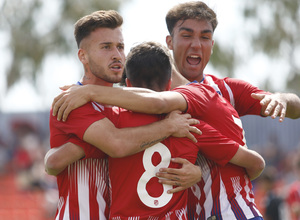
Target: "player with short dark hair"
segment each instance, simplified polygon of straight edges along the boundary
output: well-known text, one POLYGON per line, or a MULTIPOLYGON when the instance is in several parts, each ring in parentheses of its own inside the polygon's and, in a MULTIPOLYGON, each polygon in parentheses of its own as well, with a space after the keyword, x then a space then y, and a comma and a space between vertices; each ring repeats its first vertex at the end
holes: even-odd
MULTIPOLYGON (((58 121, 51 113, 50 118, 50 142, 51 148, 45 157, 46 172, 56 175, 59 193, 59 199, 56 217, 58 219, 108 219, 109 197, 107 155, 118 157, 129 155, 141 151, 172 134, 181 137, 187 136, 194 139, 193 135, 189 131, 199 132, 197 128, 189 126, 197 122, 188 115, 172 114, 169 118, 143 127, 118 129, 108 118, 112 108, 94 102, 90 102, 72 112, 67 122, 58 121)), ((97 11, 80 19, 75 25, 75 35, 79 49, 78 56, 84 67, 84 74, 79 84, 92 84, 110 86, 120 81, 123 71, 125 59, 123 37, 121 27, 123 19, 116 11, 110 10, 108 11, 97 11)))

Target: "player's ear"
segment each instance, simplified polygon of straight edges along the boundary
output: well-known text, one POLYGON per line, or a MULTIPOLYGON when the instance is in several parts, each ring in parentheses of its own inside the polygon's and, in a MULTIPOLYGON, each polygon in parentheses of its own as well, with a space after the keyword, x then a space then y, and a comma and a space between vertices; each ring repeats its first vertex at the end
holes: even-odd
POLYGON ((166 43, 169 49, 172 50, 173 50, 172 41, 172 37, 169 35, 167 35, 166 38, 166 43))
POLYGON ((213 54, 214 41, 214 39, 212 42, 211 55, 213 54))
POLYGON ((129 79, 127 78, 125 79, 127 87, 132 87, 132 85, 129 79))
POLYGON ((84 49, 80 48, 78 51, 78 57, 80 61, 84 64, 87 64, 88 62, 86 52, 84 49))

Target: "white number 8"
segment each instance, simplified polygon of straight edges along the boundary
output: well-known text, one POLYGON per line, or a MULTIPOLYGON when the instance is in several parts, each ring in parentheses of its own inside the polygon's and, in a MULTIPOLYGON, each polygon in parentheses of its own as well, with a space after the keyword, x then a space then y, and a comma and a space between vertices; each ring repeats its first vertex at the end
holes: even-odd
POLYGON ((153 197, 148 193, 146 189, 146 185, 150 180, 152 178, 156 176, 155 174, 159 171, 160 168, 169 166, 171 158, 171 154, 169 150, 164 144, 160 143, 159 143, 145 150, 143 156, 143 164, 145 171, 141 177, 138 182, 137 189, 137 193, 141 201, 147 206, 153 208, 160 208, 166 205, 171 199, 173 195, 174 194, 168 194, 167 191, 173 188, 171 187, 173 186, 163 184, 163 193, 158 197, 153 197), (161 157, 161 162, 156 166, 153 165, 151 159, 155 152, 159 153, 161 157))

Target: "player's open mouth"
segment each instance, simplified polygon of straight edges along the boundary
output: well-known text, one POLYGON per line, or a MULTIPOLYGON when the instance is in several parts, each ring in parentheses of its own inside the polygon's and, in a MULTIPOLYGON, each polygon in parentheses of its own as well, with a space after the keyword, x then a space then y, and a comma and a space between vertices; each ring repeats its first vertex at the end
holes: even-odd
POLYGON ((186 59, 189 64, 193 65, 197 65, 201 62, 201 58, 197 55, 190 55, 192 56, 188 56, 187 59, 186 59))
POLYGON ((113 66, 110 68, 115 69, 121 69, 121 67, 119 66, 113 66))
POLYGON ((115 62, 109 66, 111 67, 109 68, 117 70, 124 68, 123 67, 122 63, 118 62, 115 62))

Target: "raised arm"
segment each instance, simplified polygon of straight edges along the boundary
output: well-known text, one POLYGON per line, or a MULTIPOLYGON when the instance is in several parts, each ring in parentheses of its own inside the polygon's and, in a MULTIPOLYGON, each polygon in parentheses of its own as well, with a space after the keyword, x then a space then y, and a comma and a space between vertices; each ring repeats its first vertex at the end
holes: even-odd
POLYGON ((67 89, 55 98, 52 105, 54 117, 56 115, 58 120, 61 120, 61 118, 65 121, 70 112, 90 101, 94 101, 106 105, 113 105, 137 112, 141 112, 145 113, 154 114, 168 113, 174 110, 186 111, 187 105, 186 101, 180 93, 168 91, 164 92, 157 92, 147 89, 131 87, 109 87, 93 85, 78 86, 74 85, 70 87, 62 87, 62 89, 67 89))
POLYGON ((256 99, 260 100, 260 103, 262 107, 261 111, 261 115, 266 116, 270 116, 273 118, 277 118, 275 117, 279 116, 279 121, 282 122, 286 116, 287 117, 293 119, 295 119, 300 118, 300 99, 296 94, 290 93, 277 93, 266 95, 268 94, 258 94, 252 93, 251 96, 256 99))

